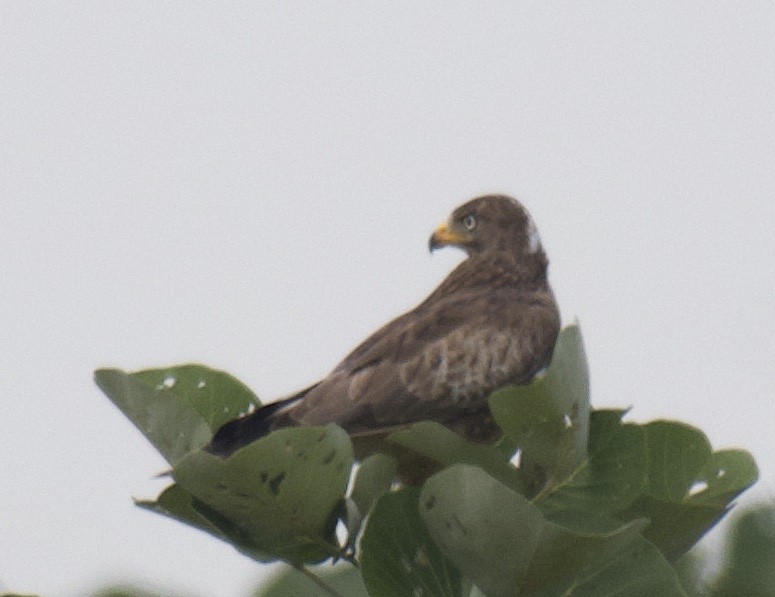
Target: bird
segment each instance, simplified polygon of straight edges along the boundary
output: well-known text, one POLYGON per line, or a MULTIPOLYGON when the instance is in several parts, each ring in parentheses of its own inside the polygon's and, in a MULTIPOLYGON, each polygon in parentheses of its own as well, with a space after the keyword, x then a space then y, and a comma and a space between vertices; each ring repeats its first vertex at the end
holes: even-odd
POLYGON ((387 323, 361 342, 322 380, 288 397, 263 406, 220 427, 205 450, 224 458, 278 428, 337 424, 354 438, 382 437, 421 421, 436 421, 469 441, 491 443, 501 435, 490 413, 487 398, 495 389, 512 384, 527 384, 550 363, 560 328, 560 313, 547 277, 548 261, 533 219, 519 201, 505 195, 485 195, 470 200, 453 210, 448 219, 434 230, 429 240, 429 251, 448 246, 463 248, 467 256, 418 306, 387 323))

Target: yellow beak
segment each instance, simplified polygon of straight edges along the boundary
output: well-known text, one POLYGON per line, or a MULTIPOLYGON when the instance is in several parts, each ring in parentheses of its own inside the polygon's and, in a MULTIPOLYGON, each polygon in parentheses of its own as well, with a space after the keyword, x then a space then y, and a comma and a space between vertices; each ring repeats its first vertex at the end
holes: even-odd
POLYGON ((465 243, 469 240, 466 236, 460 234, 449 227, 448 223, 445 222, 438 226, 434 231, 429 240, 429 250, 432 251, 437 248, 448 245, 461 245, 465 243))

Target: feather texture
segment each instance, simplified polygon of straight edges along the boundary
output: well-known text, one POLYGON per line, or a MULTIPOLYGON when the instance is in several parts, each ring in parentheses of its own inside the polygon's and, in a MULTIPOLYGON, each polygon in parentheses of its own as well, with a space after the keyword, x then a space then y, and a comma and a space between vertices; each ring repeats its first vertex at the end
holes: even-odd
POLYGON ((356 347, 326 378, 299 393, 227 423, 217 432, 208 448, 211 452, 224 456, 279 427, 302 425, 324 425, 333 421, 354 436, 386 433, 420 420, 434 420, 474 441, 492 441, 499 433, 488 412, 487 397, 493 390, 508 384, 526 384, 550 362, 560 326, 560 315, 546 275, 548 262, 531 217, 516 200, 503 196, 486 196, 472 200, 455 210, 446 224, 439 228, 431 239, 431 246, 456 245, 467 251, 469 257, 453 270, 434 292, 412 310, 387 323, 356 347))

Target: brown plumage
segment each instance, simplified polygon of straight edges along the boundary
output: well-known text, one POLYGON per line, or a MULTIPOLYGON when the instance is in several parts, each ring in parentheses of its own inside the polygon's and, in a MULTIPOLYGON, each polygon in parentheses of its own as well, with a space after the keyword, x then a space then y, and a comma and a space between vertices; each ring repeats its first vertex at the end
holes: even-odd
POLYGON ((487 407, 487 395, 506 384, 526 384, 550 362, 560 324, 558 309, 547 279, 547 260, 531 218, 517 201, 505 196, 485 196, 471 200, 455 210, 447 222, 436 229, 430 240, 430 250, 446 245, 460 246, 469 257, 453 270, 438 288, 414 309, 389 322, 356 347, 326 378, 293 396, 265 406, 251 414, 226 423, 217 432, 208 448, 214 454, 225 456, 279 427, 336 423, 353 436, 379 436, 420 420, 434 420, 473 441, 492 441, 499 434, 487 407))

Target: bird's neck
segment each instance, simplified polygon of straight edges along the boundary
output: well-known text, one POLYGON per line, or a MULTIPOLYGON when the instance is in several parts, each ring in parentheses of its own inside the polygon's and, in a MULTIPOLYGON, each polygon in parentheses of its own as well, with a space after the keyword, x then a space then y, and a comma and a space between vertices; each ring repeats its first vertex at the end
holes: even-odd
POLYGON ((496 288, 513 288, 524 292, 537 291, 544 291, 548 289, 547 271, 548 261, 542 250, 534 254, 518 257, 505 252, 487 255, 472 255, 455 268, 427 300, 437 295, 443 296, 461 290, 465 290, 477 287, 496 288))

